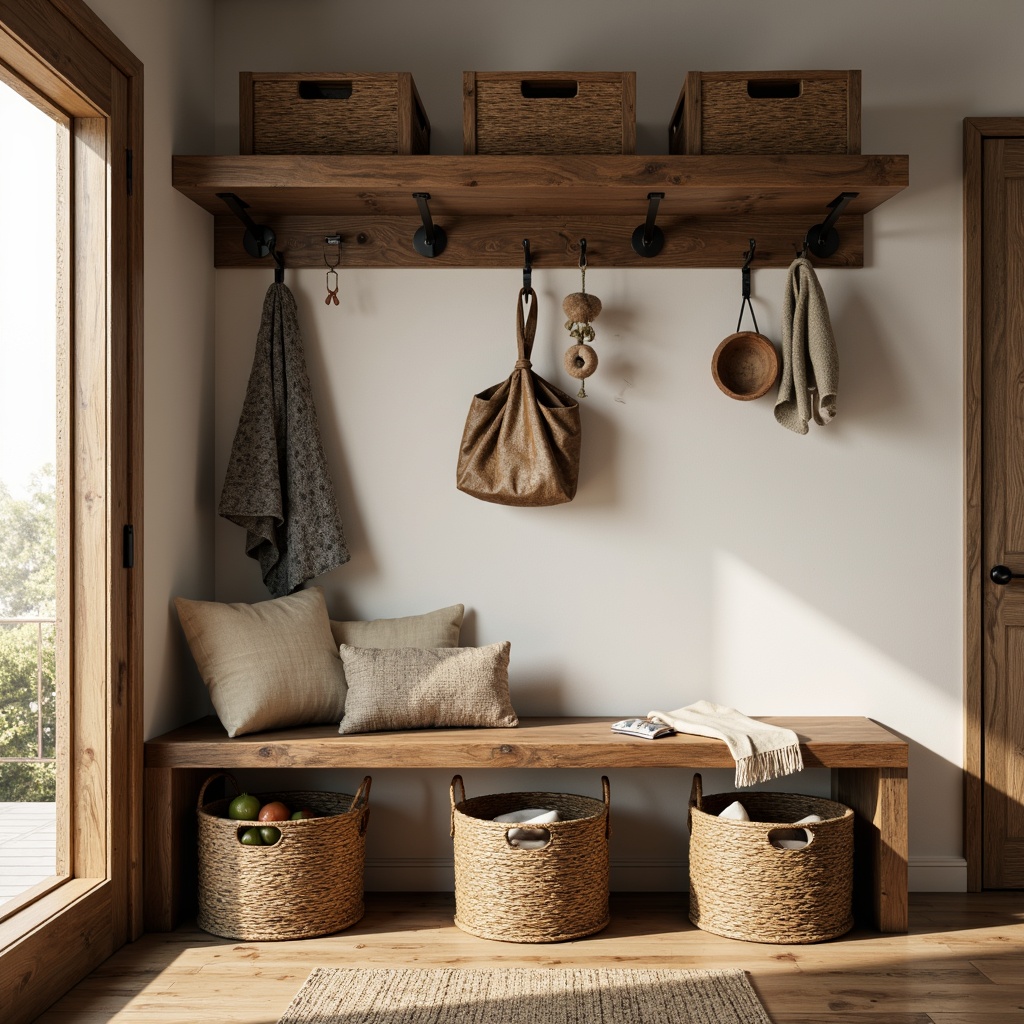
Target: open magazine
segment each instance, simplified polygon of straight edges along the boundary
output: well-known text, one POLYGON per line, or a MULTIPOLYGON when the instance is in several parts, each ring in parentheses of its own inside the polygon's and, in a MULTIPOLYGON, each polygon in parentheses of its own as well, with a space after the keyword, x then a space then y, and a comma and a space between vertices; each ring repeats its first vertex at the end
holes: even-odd
POLYGON ((611 729, 616 732, 648 739, 655 739, 674 734, 675 730, 666 724, 646 718, 628 718, 612 724, 611 729))

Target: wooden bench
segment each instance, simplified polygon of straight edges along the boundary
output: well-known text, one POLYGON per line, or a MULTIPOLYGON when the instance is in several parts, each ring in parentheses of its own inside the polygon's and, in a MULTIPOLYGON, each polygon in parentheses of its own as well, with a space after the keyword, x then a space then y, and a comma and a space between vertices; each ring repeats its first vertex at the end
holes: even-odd
MULTIPOLYGON (((145 743, 145 923, 147 930, 172 930, 194 906, 195 814, 198 789, 211 771, 258 768, 350 768, 362 771, 389 768, 465 770, 475 768, 676 768, 690 771, 735 766, 723 742, 682 734, 651 741, 611 733, 612 718, 525 718, 516 729, 447 729, 340 736, 335 725, 287 729, 229 739, 216 718, 204 718, 145 743)), ((908 743, 872 720, 858 717, 767 717, 759 720, 794 730, 800 738, 805 767, 831 769, 833 798, 856 810, 854 894, 858 913, 882 932, 906 932, 908 925, 907 867, 908 847, 907 787, 908 743)))

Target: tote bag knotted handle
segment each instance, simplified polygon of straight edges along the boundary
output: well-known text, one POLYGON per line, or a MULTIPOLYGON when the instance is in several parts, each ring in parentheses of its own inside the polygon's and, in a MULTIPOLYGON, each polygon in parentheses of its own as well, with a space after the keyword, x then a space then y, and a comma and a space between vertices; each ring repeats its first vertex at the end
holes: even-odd
POLYGON ((532 364, 530 359, 535 337, 537 322, 537 300, 535 290, 520 289, 517 301, 517 331, 518 359, 515 369, 530 369, 532 364), (524 297, 529 301, 529 312, 525 322, 523 313, 524 297))

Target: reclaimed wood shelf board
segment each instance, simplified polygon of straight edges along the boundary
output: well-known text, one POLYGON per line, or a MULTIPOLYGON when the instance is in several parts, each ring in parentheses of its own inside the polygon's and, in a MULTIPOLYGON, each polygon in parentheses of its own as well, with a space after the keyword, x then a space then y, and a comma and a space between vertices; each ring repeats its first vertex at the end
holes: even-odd
POLYGON ((523 238, 530 237, 534 266, 574 266, 578 259, 578 239, 585 236, 591 265, 671 267, 741 266, 749 237, 757 238, 757 266, 788 266, 811 226, 823 222, 833 201, 844 192, 856 193, 837 221, 842 244, 834 255, 818 261, 823 267, 863 265, 863 218, 909 185, 909 158, 905 155, 769 155, 450 156, 438 155, 374 156, 259 155, 174 156, 172 186, 216 217, 215 266, 223 267, 267 266, 266 261, 248 255, 241 244, 242 226, 231 215, 219 194, 231 193, 247 204, 253 221, 273 227, 288 267, 322 266, 324 237, 342 234, 342 266, 521 267, 523 238), (426 192, 433 221, 447 232, 447 247, 435 258, 424 258, 412 248, 412 235, 422 222, 413 195, 426 192), (645 223, 650 192, 663 193, 656 220, 666 238, 663 250, 651 259, 636 254, 629 243, 634 230, 645 223))

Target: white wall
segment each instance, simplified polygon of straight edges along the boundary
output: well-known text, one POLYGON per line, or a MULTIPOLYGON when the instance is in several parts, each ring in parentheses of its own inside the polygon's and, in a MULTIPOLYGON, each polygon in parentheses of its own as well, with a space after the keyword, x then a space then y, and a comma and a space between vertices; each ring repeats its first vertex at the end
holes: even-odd
POLYGON ((145 220, 144 269, 144 490, 145 604, 144 656, 145 734, 149 738, 205 711, 205 696, 180 685, 192 666, 170 600, 176 593, 213 593, 213 483, 212 422, 214 401, 212 219, 171 187, 170 165, 173 152, 205 152, 213 143, 211 106, 213 65, 211 0, 89 0, 89 6, 144 64, 144 186, 145 220))
MULTIPOLYGON (((775 424, 771 400, 735 403, 716 390, 708 365, 716 343, 736 325, 740 276, 735 271, 591 268, 586 285, 605 302, 595 343, 602 362, 583 405, 583 460, 579 494, 569 506, 523 510, 483 504, 454 489, 456 453, 471 394, 506 377, 514 360, 515 271, 341 270, 341 307, 325 307, 322 272, 292 272, 320 421, 353 555, 349 564, 321 579, 336 617, 394 617, 460 601, 470 609, 464 643, 511 640, 513 700, 520 713, 639 714, 709 698, 754 714, 848 714, 874 717, 911 740, 911 887, 960 889, 966 884, 961 843, 961 118, 1021 112, 1024 101, 1016 44, 1024 31, 1024 7, 1010 0, 833 3, 739 0, 726 4, 585 2, 494 4, 386 0, 360 5, 324 1, 220 0, 214 5, 216 151, 236 153, 239 70, 412 70, 433 126, 433 152, 460 153, 462 70, 636 69, 639 151, 666 152, 666 126, 684 75, 690 69, 859 68, 863 70, 863 152, 910 154, 911 188, 866 218, 866 267, 820 272, 838 338, 842 369, 837 420, 801 438, 775 424)), ((404 888, 449 884, 446 774, 387 772, 375 780, 369 885, 404 888)), ((633 770, 613 774, 614 856, 619 887, 678 887, 683 876, 683 811, 690 778, 633 770)), ((216 271, 215 448, 186 453, 218 494, 245 387, 268 271, 216 271)), ((534 369, 565 387, 561 298, 579 286, 574 271, 535 272, 541 315, 534 369)), ((237 526, 215 525, 216 597, 256 601, 267 596, 237 526)), ((466 778, 470 794, 500 787, 598 790, 596 773, 476 773, 466 778)), ((165 572, 150 578, 149 633, 170 629, 160 605, 171 591, 203 596, 205 577, 165 572)), ((761 327, 778 340, 783 270, 754 271, 755 305, 761 327)), ((190 287, 202 290, 202 253, 162 283, 178 309, 190 287)), ((156 429, 197 431, 191 415, 173 413, 168 397, 156 429)), ((791 787, 824 793, 828 779, 811 775, 791 787)), ((731 788, 729 773, 708 773, 707 790, 731 788)), ((337 773, 317 783, 353 786, 358 773, 337 773)), ((149 522, 151 560, 159 555, 156 517, 149 522)), ((155 699, 162 703, 179 681, 165 676, 155 699)), ((194 351, 198 391, 210 368, 194 351)))

